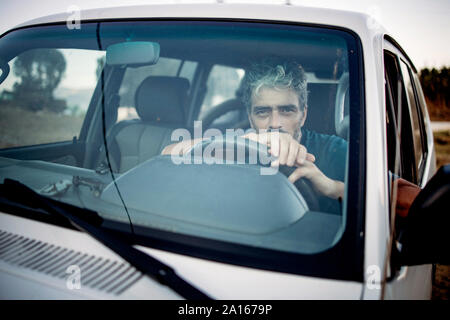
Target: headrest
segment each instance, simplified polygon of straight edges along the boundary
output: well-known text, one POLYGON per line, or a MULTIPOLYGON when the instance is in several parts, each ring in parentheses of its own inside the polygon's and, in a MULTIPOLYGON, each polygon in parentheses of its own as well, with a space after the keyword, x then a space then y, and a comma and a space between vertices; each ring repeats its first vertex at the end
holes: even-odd
POLYGON ((349 73, 345 72, 341 77, 338 84, 335 103, 335 126, 337 135, 345 139, 348 139, 349 125, 349 73))
POLYGON ((235 93, 236 98, 241 99, 242 99, 244 92, 244 78, 246 77, 243 77, 235 93))
POLYGON ((185 117, 184 108, 190 83, 186 78, 162 76, 149 76, 140 84, 136 92, 135 97, 136 110, 141 119, 145 121, 161 122, 166 124, 169 123, 184 123, 185 117))

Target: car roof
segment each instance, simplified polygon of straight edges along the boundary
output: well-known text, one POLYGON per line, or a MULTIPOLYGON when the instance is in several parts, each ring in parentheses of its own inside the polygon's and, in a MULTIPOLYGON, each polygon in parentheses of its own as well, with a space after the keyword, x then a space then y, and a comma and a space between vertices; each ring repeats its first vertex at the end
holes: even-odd
MULTIPOLYGON (((351 30, 367 43, 377 39, 375 43, 386 38, 403 53, 415 70, 413 63, 396 40, 391 37, 385 27, 368 14, 353 11, 282 4, 267 4, 219 3, 193 3, 189 4, 156 4, 104 7, 80 11, 80 20, 84 22, 90 21, 107 20, 146 19, 217 19, 250 20, 310 24, 351 30)), ((10 30, 36 25, 68 22, 73 16, 73 11, 49 15, 30 20, 20 24, 10 30)))
MULTIPOLYGON (((249 4, 208 3, 204 4, 167 4, 161 5, 155 4, 98 8, 80 11, 80 21, 122 19, 168 18, 233 19, 289 22, 298 23, 304 23, 346 28, 352 30, 361 36, 365 35, 372 39, 373 35, 386 33, 385 29, 366 14, 357 12, 323 8, 317 8, 293 5, 269 4, 249 4)), ((72 13, 64 12, 37 18, 16 26, 17 28, 41 24, 64 22, 71 18, 72 13)))

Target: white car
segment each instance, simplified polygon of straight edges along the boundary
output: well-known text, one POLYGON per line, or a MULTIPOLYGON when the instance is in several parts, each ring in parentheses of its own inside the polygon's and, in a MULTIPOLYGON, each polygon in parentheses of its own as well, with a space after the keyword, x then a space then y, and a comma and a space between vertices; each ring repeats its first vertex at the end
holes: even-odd
POLYGON ((448 263, 448 216, 440 208, 449 202, 449 167, 445 167, 427 184, 437 171, 429 117, 415 67, 398 43, 369 17, 361 13, 283 5, 192 4, 186 5, 154 5, 99 9, 43 17, 21 25, 0 36, 0 109, 2 126, 0 144, 0 299, 419 299, 431 299, 433 263, 448 263), (332 138, 345 148, 322 154, 317 144, 308 149, 315 157, 318 168, 343 185, 343 194, 338 200, 323 196, 305 177, 292 184, 282 166, 278 171, 260 159, 252 159, 251 154, 267 155, 267 147, 242 136, 251 127, 245 105, 245 80, 253 64, 269 57, 283 61, 296 60, 303 68, 308 90, 307 118, 300 130, 332 138), (396 217, 396 187, 392 181, 401 178, 423 188, 406 216, 396 217), (198 138, 202 140, 186 153, 175 156, 160 153, 173 142, 198 138))

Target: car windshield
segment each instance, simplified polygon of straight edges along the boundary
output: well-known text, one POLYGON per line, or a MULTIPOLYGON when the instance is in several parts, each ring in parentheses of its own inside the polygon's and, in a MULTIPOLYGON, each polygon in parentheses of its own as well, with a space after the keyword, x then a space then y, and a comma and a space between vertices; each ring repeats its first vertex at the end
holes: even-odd
POLYGON ((0 180, 7 178, 18 180, 41 194, 59 201, 95 211, 104 218, 105 227, 128 232, 147 245, 198 257, 250 266, 308 274, 330 274, 334 277, 349 277, 345 266, 354 264, 360 254, 357 233, 361 200, 361 123, 362 97, 359 41, 353 33, 343 29, 300 25, 226 21, 122 21, 82 22, 78 27, 59 24, 34 26, 11 31, 0 39, 0 65, 3 81, 0 86, 0 180), (333 263, 340 256, 347 261, 333 263))

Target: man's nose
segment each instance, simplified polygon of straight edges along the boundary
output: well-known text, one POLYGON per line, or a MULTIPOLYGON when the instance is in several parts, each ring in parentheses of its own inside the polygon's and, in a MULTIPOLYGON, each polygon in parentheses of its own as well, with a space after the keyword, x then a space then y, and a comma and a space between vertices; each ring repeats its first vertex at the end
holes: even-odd
POLYGON ((272 113, 269 125, 269 129, 280 129, 281 127, 281 125, 279 117, 278 111, 274 110, 272 113))

